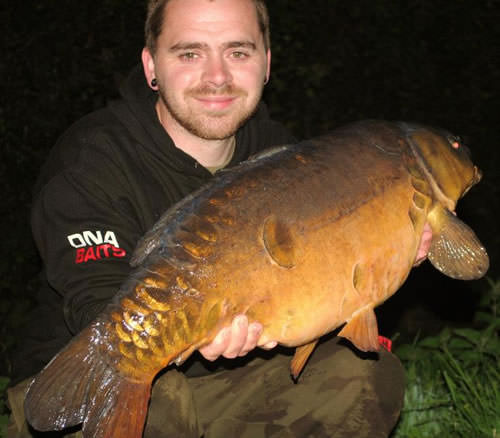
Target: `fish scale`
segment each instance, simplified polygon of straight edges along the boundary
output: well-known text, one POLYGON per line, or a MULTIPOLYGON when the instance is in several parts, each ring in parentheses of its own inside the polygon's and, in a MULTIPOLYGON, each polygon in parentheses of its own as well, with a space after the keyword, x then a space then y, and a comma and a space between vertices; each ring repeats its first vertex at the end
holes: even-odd
POLYGON ((489 266, 487 253, 472 231, 453 214, 457 201, 482 176, 456 139, 447 132, 414 124, 379 121, 364 121, 347 126, 319 138, 267 151, 233 169, 222 172, 214 180, 167 211, 139 243, 131 262, 135 269, 106 310, 68 344, 30 384, 25 404, 26 419, 38 430, 60 429, 81 423, 84 437, 140 438, 152 382, 157 373, 170 364, 181 364, 193 351, 211 342, 222 327, 230 325, 235 315, 242 314, 264 326, 260 342, 274 341, 297 349, 291 363, 291 375, 297 379, 320 336, 342 327, 339 333, 362 351, 378 350, 377 320, 373 309, 398 290, 414 265, 424 224, 429 223, 434 233, 428 258, 438 270, 454 278, 471 279, 482 277, 489 266))

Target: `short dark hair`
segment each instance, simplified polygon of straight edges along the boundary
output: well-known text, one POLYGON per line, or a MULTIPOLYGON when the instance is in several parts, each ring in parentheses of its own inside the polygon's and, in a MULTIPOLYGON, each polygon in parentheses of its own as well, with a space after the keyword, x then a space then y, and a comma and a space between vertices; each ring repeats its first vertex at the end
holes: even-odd
MULTIPOLYGON (((145 27, 145 45, 154 56, 157 48, 157 41, 162 30, 164 15, 164 11, 167 4, 170 0, 148 0, 148 6, 145 27)), ((258 23, 264 39, 265 50, 270 49, 270 31, 269 16, 265 0, 252 0, 256 8, 258 23)))

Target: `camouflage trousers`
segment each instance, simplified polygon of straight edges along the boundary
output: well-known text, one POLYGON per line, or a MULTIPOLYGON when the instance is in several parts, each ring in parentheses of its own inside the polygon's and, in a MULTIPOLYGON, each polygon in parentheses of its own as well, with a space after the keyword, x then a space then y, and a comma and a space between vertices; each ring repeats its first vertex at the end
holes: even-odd
MULTIPOLYGON (((276 354, 270 359, 254 358, 243 366, 229 370, 217 371, 205 376, 188 378, 177 370, 170 370, 157 379, 154 385, 144 434, 145 438, 183 437, 190 438, 222 438, 237 437, 241 438, 342 437, 387 437, 397 421, 402 404, 404 392, 404 370, 398 358, 383 349, 379 354, 363 358, 343 343, 334 338, 320 344, 313 353, 297 383, 293 382, 289 374, 290 355, 276 354)), ((13 413, 19 415, 9 429, 8 438, 26 438, 38 435, 28 432, 22 413, 22 401, 26 384, 12 389, 8 394, 13 413), (20 400, 14 400, 15 390, 21 395, 20 400)), ((74 438, 81 437, 81 431, 67 436, 74 438)))

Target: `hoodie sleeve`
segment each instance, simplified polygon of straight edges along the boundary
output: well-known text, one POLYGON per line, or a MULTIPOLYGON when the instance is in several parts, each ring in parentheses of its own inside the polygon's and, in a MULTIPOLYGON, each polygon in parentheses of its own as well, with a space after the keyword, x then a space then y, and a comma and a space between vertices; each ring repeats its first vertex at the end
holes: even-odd
POLYGON ((49 284, 63 299, 64 305, 63 310, 66 323, 71 332, 75 334, 91 321, 113 297, 130 271, 129 260, 136 243, 143 231, 140 221, 129 199, 126 179, 112 157, 112 153, 106 153, 105 139, 95 140, 102 143, 99 148, 89 147, 88 142, 77 136, 65 136, 59 149, 76 151, 74 155, 49 159, 52 164, 57 163, 60 167, 45 182, 34 199, 32 210, 32 229, 34 238, 44 265, 49 284))

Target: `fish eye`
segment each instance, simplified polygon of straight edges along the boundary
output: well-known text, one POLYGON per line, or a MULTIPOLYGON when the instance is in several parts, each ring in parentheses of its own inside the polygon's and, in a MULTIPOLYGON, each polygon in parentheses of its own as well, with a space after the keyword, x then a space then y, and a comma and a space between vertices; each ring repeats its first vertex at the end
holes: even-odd
POLYGON ((452 135, 448 135, 447 137, 448 141, 452 147, 453 149, 462 151, 470 158, 471 155, 470 150, 464 143, 462 138, 460 136, 452 135))
POLYGON ((462 145, 462 141, 460 137, 458 136, 451 136, 451 135, 447 138, 449 142, 454 149, 459 149, 462 145))

